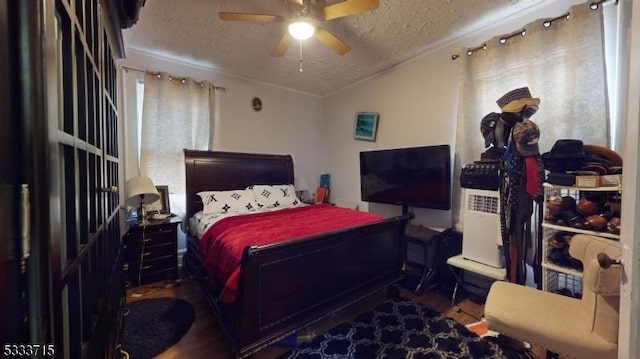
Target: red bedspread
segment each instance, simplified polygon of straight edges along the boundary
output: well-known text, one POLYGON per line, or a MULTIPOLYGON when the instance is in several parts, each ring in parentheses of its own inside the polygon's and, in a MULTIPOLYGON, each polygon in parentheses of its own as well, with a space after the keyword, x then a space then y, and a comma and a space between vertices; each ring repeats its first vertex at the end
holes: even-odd
POLYGON ((203 235, 200 240, 200 247, 204 268, 214 275, 220 282, 225 284, 219 299, 224 303, 230 303, 235 300, 239 284, 241 260, 244 248, 248 246, 259 246, 358 225, 382 219, 380 215, 337 207, 327 204, 320 204, 311 206, 290 208, 272 212, 265 212, 224 218, 213 224, 203 235))

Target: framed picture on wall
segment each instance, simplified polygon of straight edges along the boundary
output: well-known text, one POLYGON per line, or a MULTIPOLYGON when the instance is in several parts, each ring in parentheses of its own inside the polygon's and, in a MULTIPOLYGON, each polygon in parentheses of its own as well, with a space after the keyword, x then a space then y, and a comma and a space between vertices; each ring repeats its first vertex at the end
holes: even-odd
POLYGON ((145 209, 148 214, 153 214, 170 213, 169 195, 168 186, 164 185, 157 185, 156 188, 160 196, 158 200, 152 203, 145 204, 145 209))
POLYGON ((356 116, 354 124, 354 132, 353 137, 360 140, 375 141, 378 126, 379 114, 374 112, 358 112, 356 116))

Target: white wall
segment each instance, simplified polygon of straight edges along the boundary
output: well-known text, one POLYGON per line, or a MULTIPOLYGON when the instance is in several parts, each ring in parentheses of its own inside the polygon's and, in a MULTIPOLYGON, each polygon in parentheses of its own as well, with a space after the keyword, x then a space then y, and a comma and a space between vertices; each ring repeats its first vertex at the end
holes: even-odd
MULTIPOLYGON (((332 198, 343 198, 355 201, 360 200, 358 155, 360 151, 401 147, 448 144, 455 148, 455 133, 457 114, 458 86, 458 70, 460 61, 451 61, 451 55, 462 53, 465 47, 474 47, 495 36, 512 32, 538 18, 552 18, 560 15, 572 5, 584 1, 572 0, 548 1, 538 7, 518 16, 512 16, 463 38, 451 41, 445 45, 423 54, 411 60, 327 97, 324 102, 325 122, 328 145, 328 171, 332 177, 332 198), (357 111, 379 112, 380 119, 376 143, 354 140, 352 136, 354 116, 357 111)), ((417 215, 414 222, 438 229, 452 227, 451 211, 423 209, 409 209, 417 215)), ((370 211, 386 215, 400 214, 400 206, 369 204, 370 211)), ((460 188, 453 188, 453 196, 460 196, 460 188)), ((478 118, 478 134, 480 137, 479 122, 478 118)))
MULTIPOLYGON (((326 157, 322 149, 325 143, 321 127, 323 116, 322 99, 317 96, 247 80, 217 72, 211 68, 202 67, 127 48, 126 58, 119 61, 118 65, 157 72, 163 71, 179 77, 189 77, 200 81, 205 80, 226 88, 225 93, 218 92, 220 107, 220 142, 216 149, 226 151, 292 154, 294 161, 295 176, 303 175, 307 177, 310 187, 315 188, 318 184, 321 169, 326 167, 326 157), (251 107, 251 100, 255 97, 261 98, 263 105, 262 111, 256 113, 251 107)), ((131 132, 135 130, 131 125, 135 102, 131 98, 136 91, 130 88, 132 81, 125 81, 125 95, 129 100, 124 103, 127 122, 126 137, 132 139, 131 132)), ((131 172, 134 155, 130 146, 125 157, 126 179, 137 174, 131 172)))

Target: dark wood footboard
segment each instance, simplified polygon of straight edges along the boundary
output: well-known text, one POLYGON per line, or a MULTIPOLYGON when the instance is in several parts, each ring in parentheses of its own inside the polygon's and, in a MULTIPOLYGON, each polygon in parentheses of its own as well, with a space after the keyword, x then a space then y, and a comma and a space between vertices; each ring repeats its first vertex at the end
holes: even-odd
MULTIPOLYGON (((201 272, 206 292, 226 330, 234 351, 240 357, 245 357, 279 340, 368 295, 399 281, 402 276, 402 267, 406 251, 403 236, 405 225, 411 216, 399 216, 375 223, 260 247, 247 248, 243 256, 241 288, 238 298, 233 304, 225 305, 215 300, 220 286, 201 272)), ((199 269, 195 263, 186 268, 199 269)), ((191 252, 185 260, 193 259, 191 252)))
POLYGON ((243 319, 234 324, 233 333, 236 337, 239 354, 249 353, 333 312, 365 296, 401 280, 405 248, 403 239, 404 228, 409 217, 398 217, 378 223, 263 247, 247 248, 243 258, 243 286, 241 315, 243 319))

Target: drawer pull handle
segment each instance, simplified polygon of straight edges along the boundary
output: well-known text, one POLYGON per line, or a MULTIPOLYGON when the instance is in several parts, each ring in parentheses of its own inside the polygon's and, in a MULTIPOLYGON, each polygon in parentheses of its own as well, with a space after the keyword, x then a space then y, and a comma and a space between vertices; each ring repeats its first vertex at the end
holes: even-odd
POLYGON ((145 252, 141 255, 145 256, 149 255, 153 252, 145 252))
POLYGON ((151 238, 144 238, 143 241, 146 242, 147 242, 151 241, 151 238))
POLYGON ((142 269, 144 270, 148 269, 152 267, 152 265, 146 265, 148 266, 143 266, 142 269))

